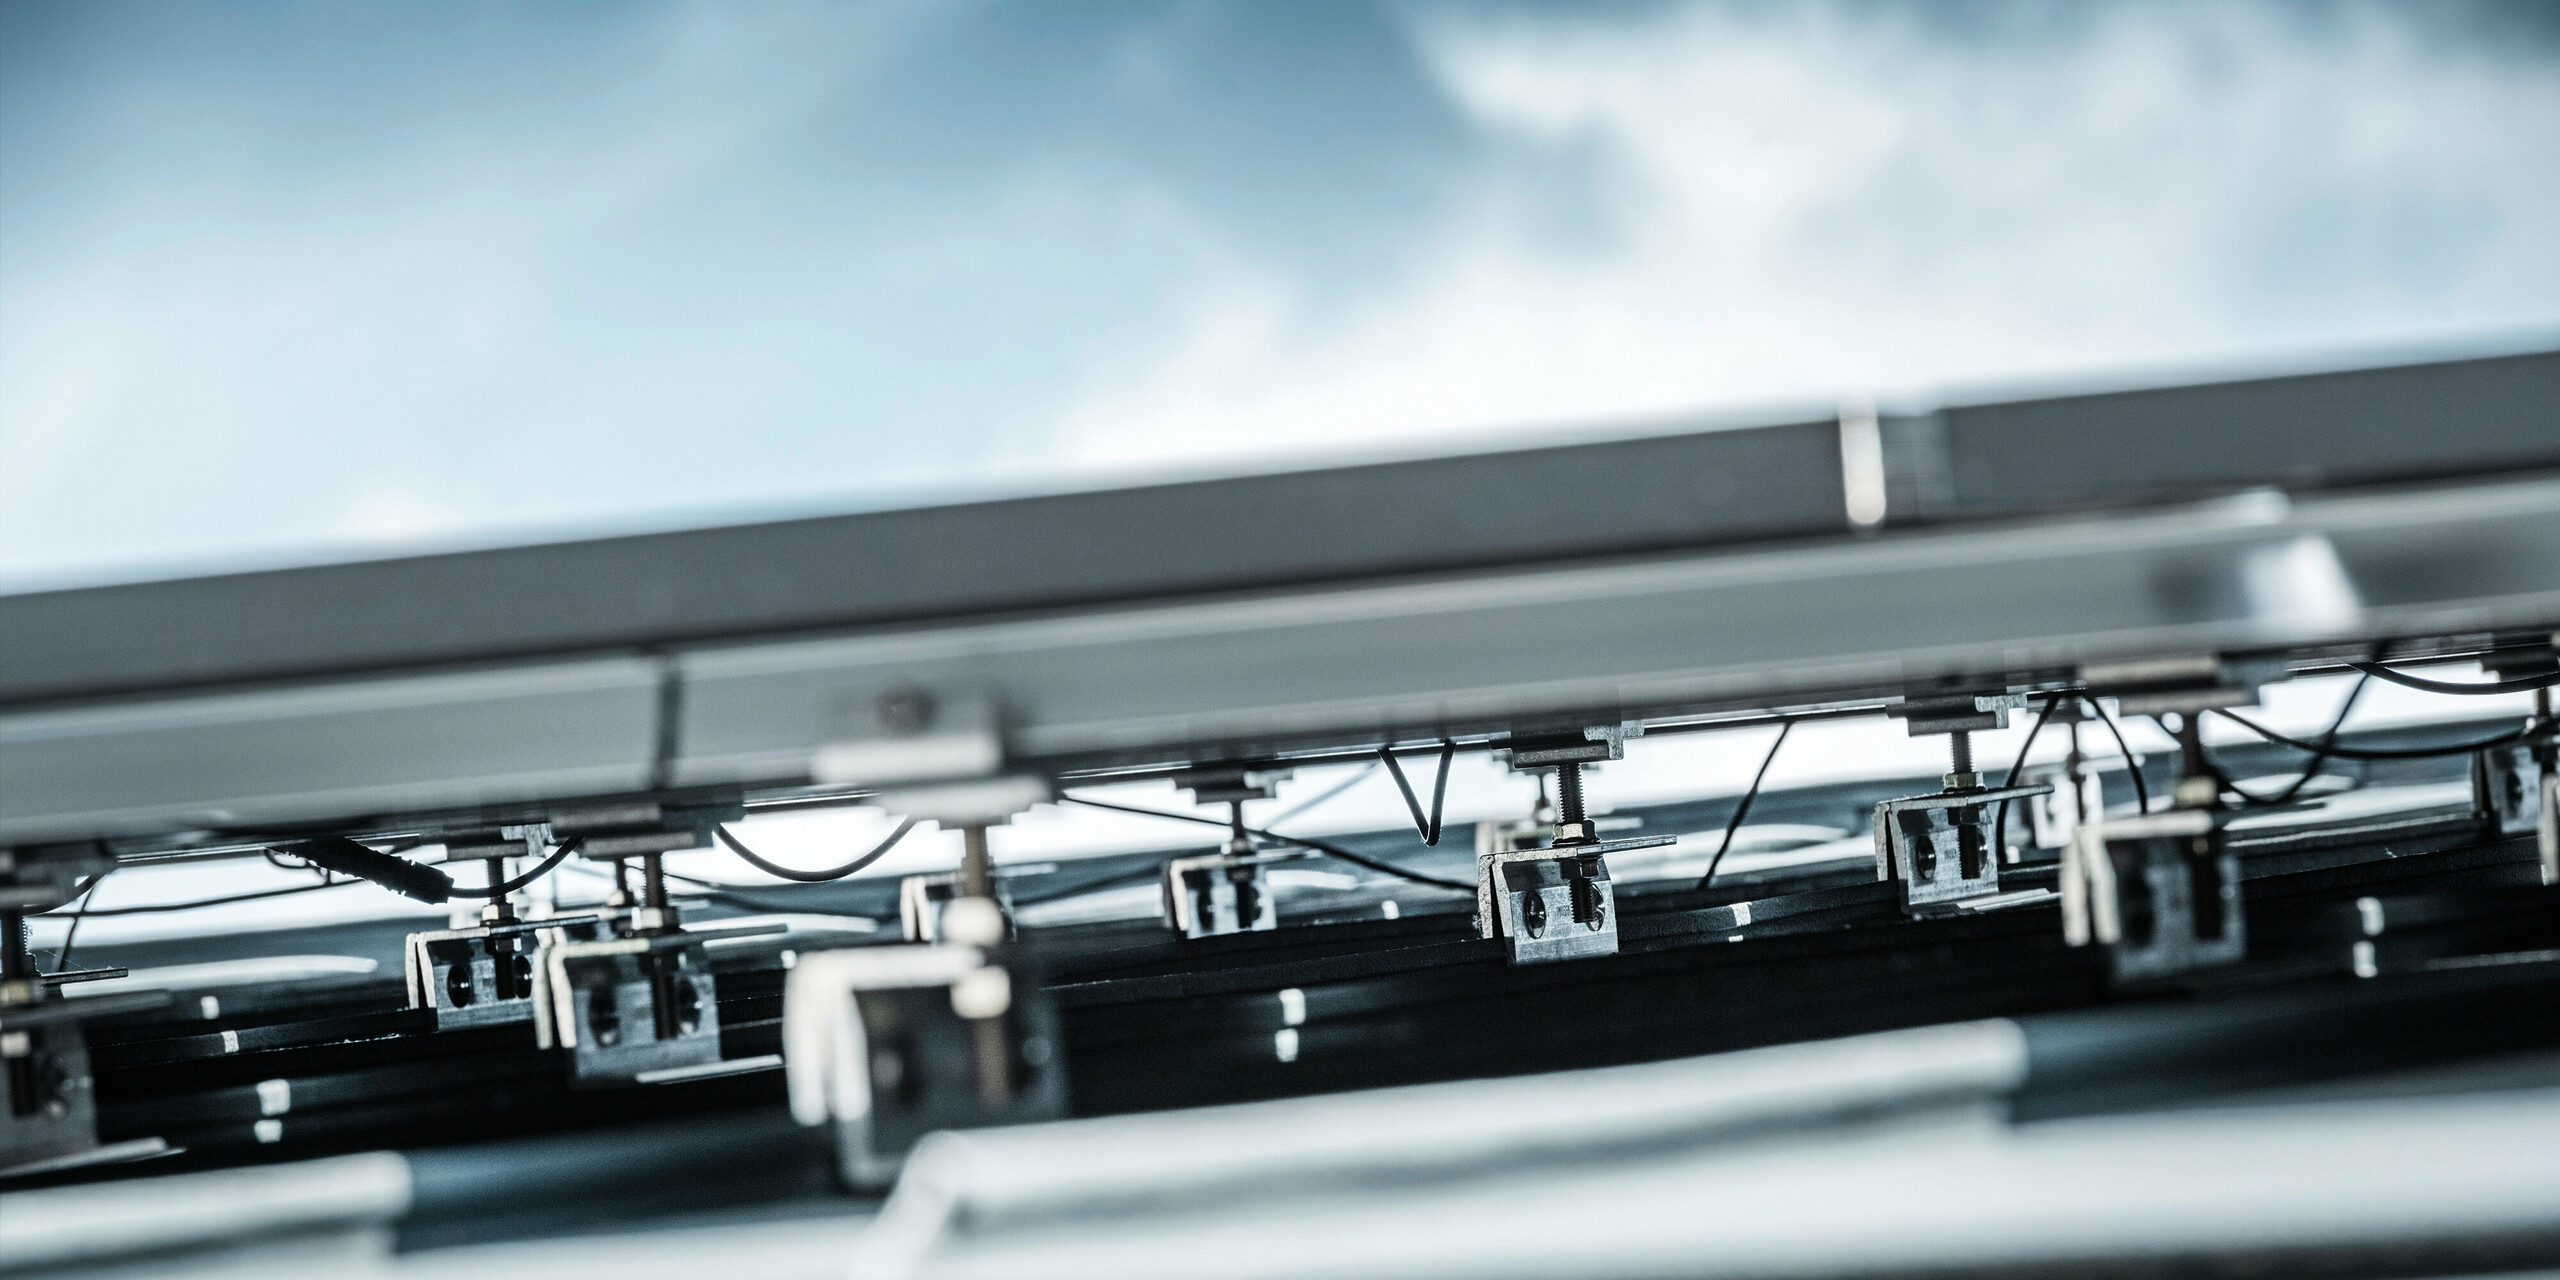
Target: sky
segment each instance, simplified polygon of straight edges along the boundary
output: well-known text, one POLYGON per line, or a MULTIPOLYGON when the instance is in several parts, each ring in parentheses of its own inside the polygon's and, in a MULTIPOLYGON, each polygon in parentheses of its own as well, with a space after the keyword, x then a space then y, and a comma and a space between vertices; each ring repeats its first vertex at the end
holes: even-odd
POLYGON ((2560 341, 2560 11, 2530 4, 975 4, 15 3, 0 7, 0 591, 898 505, 1767 418, 1870 393, 1928 399, 2516 349, 2560 341))

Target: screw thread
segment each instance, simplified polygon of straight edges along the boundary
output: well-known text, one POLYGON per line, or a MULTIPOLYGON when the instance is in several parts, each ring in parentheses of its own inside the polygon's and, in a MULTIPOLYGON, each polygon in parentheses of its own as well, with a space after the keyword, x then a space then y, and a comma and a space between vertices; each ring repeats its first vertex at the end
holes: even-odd
POLYGON ((494 893, 495 887, 507 881, 505 858, 491 858, 485 860, 488 874, 488 883, 492 889, 490 905, 495 908, 497 916, 501 919, 513 919, 513 913, 511 901, 508 895, 494 893))
POLYGON ((1582 790, 1581 767, 1577 761, 1560 764, 1558 771, 1557 815, 1559 824, 1577 824, 1586 820, 1582 790))

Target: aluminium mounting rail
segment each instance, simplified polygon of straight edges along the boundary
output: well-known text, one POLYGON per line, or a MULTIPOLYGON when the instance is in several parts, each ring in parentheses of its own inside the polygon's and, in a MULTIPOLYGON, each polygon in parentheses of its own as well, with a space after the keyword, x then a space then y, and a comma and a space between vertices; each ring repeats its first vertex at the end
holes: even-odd
POLYGON ((2560 352, 1959 408, 1875 423, 1805 423, 1289 474, 0 598, 0 845, 507 806, 672 788, 797 785, 894 690, 975 704, 1006 759, 1050 767, 1900 693, 1913 682, 2069 674, 2081 664, 2213 651, 2304 652, 2376 639, 2546 631, 2560 621, 2560 352), (1888 496, 1880 528, 1853 529, 1847 494, 1863 477, 1888 496))

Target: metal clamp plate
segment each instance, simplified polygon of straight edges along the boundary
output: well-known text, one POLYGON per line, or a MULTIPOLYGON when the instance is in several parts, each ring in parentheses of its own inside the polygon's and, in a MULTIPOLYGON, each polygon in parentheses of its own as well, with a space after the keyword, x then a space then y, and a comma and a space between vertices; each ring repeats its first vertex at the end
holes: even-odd
POLYGON ((856 1188, 887 1186, 916 1140, 930 1131, 1052 1119, 1066 1114, 1066 1083, 1053 1010, 1029 970, 978 947, 907 944, 805 954, 791 972, 784 993, 784 1054, 793 1115, 804 1125, 835 1123, 842 1174, 856 1188))
POLYGON ((1555 847, 1477 854, 1478 923, 1481 937, 1505 939, 1515 965, 1617 954, 1619 937, 1617 912, 1606 860, 1607 853, 1673 844, 1677 837, 1656 836, 1555 847))
POLYGON ((570 1049, 572 1085, 583 1088, 635 1084, 643 1074, 717 1063, 720 1058, 719 1016, 707 939, 696 933, 545 945, 535 956, 534 1018, 539 1046, 570 1049))
POLYGON ((2040 783, 1976 791, 1907 797, 1880 802, 1875 808, 1874 833, 1877 879, 1899 883, 1906 911, 1998 893, 2000 852, 1995 848, 1996 814, 2001 802, 2027 800, 2050 793, 2051 785, 2040 783))
POLYGON ((1274 862, 1302 860, 1310 855, 1297 851, 1272 851, 1238 855, 1217 854, 1167 860, 1162 872, 1162 908, 1167 924, 1188 939, 1276 929, 1278 925, 1276 902, 1263 872, 1274 862))
POLYGON ((2223 814, 2202 810, 2179 810, 2082 827, 2065 853, 2060 886, 2066 943, 2077 947, 2097 943, 2109 948, 2111 974, 2119 984, 2154 980, 2239 961, 2247 954, 2237 858, 2223 838, 2223 814))

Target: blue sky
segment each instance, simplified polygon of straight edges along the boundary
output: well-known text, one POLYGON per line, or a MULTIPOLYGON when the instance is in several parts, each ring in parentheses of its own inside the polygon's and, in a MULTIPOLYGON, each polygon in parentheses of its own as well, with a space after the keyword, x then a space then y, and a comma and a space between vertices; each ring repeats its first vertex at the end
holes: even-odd
POLYGON ((28 587, 1422 452, 1831 404, 1843 395, 2100 383, 2551 343, 2560 322, 2560 22, 2536 6, 2456 5, 812 5, 13 4, 0 11, 0 585, 28 587))

